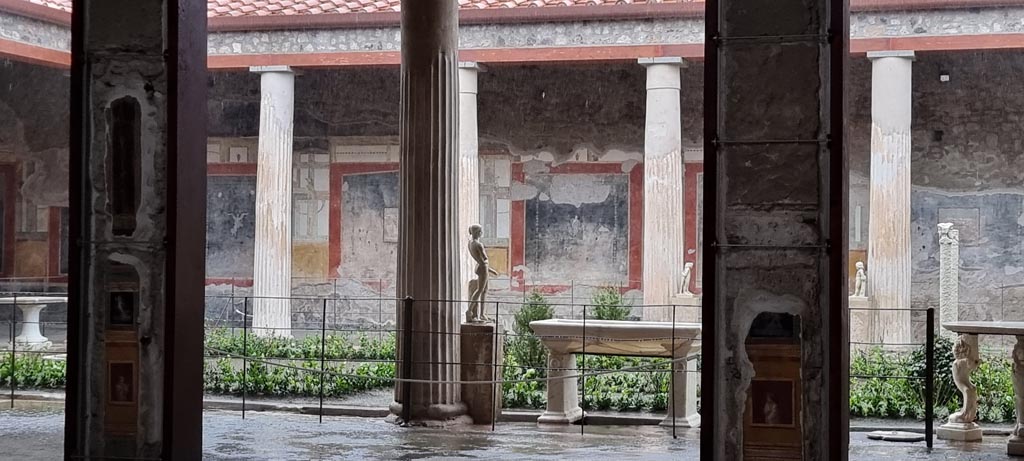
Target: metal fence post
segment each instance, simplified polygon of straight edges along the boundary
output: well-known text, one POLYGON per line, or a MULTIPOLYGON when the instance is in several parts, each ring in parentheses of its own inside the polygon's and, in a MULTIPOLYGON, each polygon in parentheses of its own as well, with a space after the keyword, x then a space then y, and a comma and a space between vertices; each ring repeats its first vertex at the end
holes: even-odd
POLYGON ((934 308, 929 307, 926 312, 926 340, 925 353, 926 357, 925 380, 925 426, 926 444, 928 449, 933 448, 934 398, 935 362, 934 353, 935 328, 934 313, 934 308))
POLYGON ((581 400, 582 414, 580 422, 581 422, 581 435, 583 435, 585 426, 587 405, 586 400, 586 344, 587 340, 586 327, 586 313, 587 305, 583 304, 582 308, 583 320, 583 329, 582 348, 581 359, 582 363, 579 369, 581 369, 580 380, 580 384, 582 389, 581 394, 581 400))
POLYGON ((17 297, 15 294, 15 303, 11 304, 10 336, 11 342, 11 352, 10 357, 11 361, 9 369, 10 375, 10 384, 11 388, 10 397, 10 408, 14 409, 16 370, 16 308, 17 297))
POLYGON ((495 302, 495 317, 493 337, 491 393, 491 430, 494 431, 496 426, 496 416, 498 409, 497 386, 498 376, 498 346, 499 328, 500 302, 495 302))
MULTIPOLYGON (((672 435, 675 440, 677 437, 676 421, 675 400, 677 397, 675 393, 676 369, 676 305, 672 305, 672 349, 670 367, 670 391, 669 402, 672 419, 672 435)), ((684 357, 683 367, 688 373, 688 363, 684 357)), ((689 379, 689 375, 685 378, 689 379)), ((689 394, 685 397, 689 398, 689 394)))
POLYGON ((245 297, 243 307, 243 357, 242 380, 242 419, 245 419, 247 388, 247 372, 248 350, 248 325, 249 297, 245 297))
POLYGON ((321 352, 320 356, 321 362, 321 369, 319 387, 319 422, 322 423, 323 419, 324 391, 325 365, 325 354, 326 332, 326 322, 327 300, 326 297, 323 301, 321 339, 321 352))
POLYGON ((412 374, 413 362, 412 364, 413 345, 411 340, 413 333, 413 306, 414 300, 411 296, 407 296, 403 301, 402 363, 401 364, 402 369, 401 378, 404 380, 401 382, 403 399, 402 406, 402 419, 404 424, 409 424, 411 419, 412 400, 411 395, 412 386, 410 381, 412 374))
POLYGON ((13 409, 15 405, 15 392, 17 381, 16 376, 17 364, 16 349, 17 345, 16 334, 16 320, 17 300, 18 296, 15 292, 14 297, 14 303, 12 304, 11 333, 11 351, 10 384, 11 388, 10 397, 11 401, 10 406, 13 409))

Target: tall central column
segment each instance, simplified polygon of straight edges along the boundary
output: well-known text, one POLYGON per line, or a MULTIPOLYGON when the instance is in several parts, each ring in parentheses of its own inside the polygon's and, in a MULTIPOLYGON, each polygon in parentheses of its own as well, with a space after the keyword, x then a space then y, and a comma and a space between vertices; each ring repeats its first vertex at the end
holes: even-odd
POLYGON ((913 51, 870 52, 867 57, 872 60, 871 143, 868 267, 868 296, 873 307, 877 309, 874 327, 875 340, 887 343, 911 343, 911 319, 909 311, 897 310, 910 308, 911 278, 911 240, 910 219, 911 173, 911 100, 913 51))
POLYGON ((261 73, 261 97, 257 171, 254 271, 252 312, 253 316, 252 325, 254 334, 261 336, 290 336, 291 317, 289 297, 291 293, 291 228, 294 74, 288 66, 251 67, 252 72, 261 73))
POLYGON ((438 381, 429 383, 412 383, 407 394, 401 382, 397 383, 392 413, 401 416, 404 405, 409 405, 410 422, 449 420, 466 417, 466 406, 462 403, 460 385, 451 383, 460 379, 459 327, 462 319, 458 304, 449 301, 460 297, 459 242, 458 192, 459 188, 459 161, 457 141, 458 111, 457 48, 458 29, 457 0, 404 0, 401 6, 402 22, 401 107, 400 220, 397 292, 399 297, 411 297, 417 300, 408 319, 399 307, 398 330, 411 329, 411 337, 399 334, 399 361, 413 363, 409 375, 399 368, 399 378, 438 381), (411 357, 405 357, 406 341, 411 341, 411 357))
MULTIPOLYGON (((469 279, 473 277, 475 264, 470 256, 468 246, 469 235, 468 228, 479 221, 479 155, 477 107, 477 91, 479 64, 471 62, 465 62, 459 64, 459 177, 459 223, 457 244, 460 251, 460 261, 463 271, 460 281, 460 289, 458 299, 468 299, 469 279)), ((461 310, 465 311, 467 306, 463 305, 461 310)))
MULTIPOLYGON (((680 105, 680 68, 684 65, 681 58, 670 57, 666 58, 643 58, 638 61, 647 68, 647 88, 644 154, 643 277, 644 305, 669 305, 671 296, 682 291, 678 275, 681 271, 684 248, 683 166, 680 105)), ((645 308, 644 318, 651 320, 670 320, 671 311, 663 307, 645 308)))

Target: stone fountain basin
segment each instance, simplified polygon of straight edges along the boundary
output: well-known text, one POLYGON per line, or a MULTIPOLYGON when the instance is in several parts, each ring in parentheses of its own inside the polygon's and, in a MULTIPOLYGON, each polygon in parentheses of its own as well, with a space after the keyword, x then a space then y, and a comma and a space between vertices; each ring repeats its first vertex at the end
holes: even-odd
POLYGON ((690 354, 699 351, 699 340, 701 332, 701 324, 676 322, 673 329, 672 322, 593 320, 584 320, 568 319, 550 319, 536 321, 529 323, 535 334, 543 343, 556 342, 568 352, 584 352, 584 338, 586 354, 647 356, 654 357, 670 357, 674 341, 676 348, 688 344, 690 354))

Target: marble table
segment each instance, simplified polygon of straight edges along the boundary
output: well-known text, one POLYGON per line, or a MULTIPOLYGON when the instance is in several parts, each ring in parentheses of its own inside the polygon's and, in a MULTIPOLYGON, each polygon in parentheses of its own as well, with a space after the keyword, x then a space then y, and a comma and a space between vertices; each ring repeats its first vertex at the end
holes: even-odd
POLYGON ((50 347, 51 343, 41 332, 40 314, 47 305, 66 303, 68 297, 58 296, 19 296, 15 297, 0 297, 0 305, 16 305, 23 313, 21 332, 14 339, 15 348, 23 348, 27 350, 44 350, 50 347))
POLYGON ((949 416, 948 422, 937 430, 937 434, 940 439, 968 441, 977 441, 982 439, 981 429, 977 423, 978 398, 977 389, 970 379, 970 374, 978 368, 981 362, 978 335, 996 335, 1017 337, 1012 353, 1013 385, 1015 398, 1016 420, 1012 434, 1007 443, 1007 454, 1014 456, 1024 456, 1024 322, 1000 321, 958 321, 944 323, 942 327, 957 334, 953 349, 954 361, 952 366, 954 382, 964 398, 962 408, 949 416))
MULTIPOLYGON (((583 418, 584 414, 579 405, 575 353, 606 355, 643 356, 683 359, 700 350, 701 323, 674 323, 669 322, 592 320, 584 320, 550 319, 531 322, 530 327, 549 351, 548 366, 547 409, 538 419, 538 423, 555 423, 568 424, 583 418)), ((669 412, 661 425, 681 427, 700 427, 700 416, 696 409, 696 387, 697 381, 695 361, 677 360, 672 363, 674 381, 668 404, 669 412)))

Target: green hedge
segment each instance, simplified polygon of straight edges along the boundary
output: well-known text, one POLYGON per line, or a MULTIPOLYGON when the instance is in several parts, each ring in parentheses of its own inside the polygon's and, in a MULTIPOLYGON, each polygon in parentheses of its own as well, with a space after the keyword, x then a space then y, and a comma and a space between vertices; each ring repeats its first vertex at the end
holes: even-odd
MULTIPOLYGON (((584 408, 596 410, 642 411, 664 411, 667 404, 670 377, 666 359, 607 356, 579 356, 577 365, 592 371, 651 366, 664 371, 610 373, 588 378, 581 392, 584 408)), ((250 356, 290 366, 271 365, 251 360, 244 374, 247 394, 271 396, 319 396, 321 375, 312 370, 320 370, 320 337, 309 337, 303 340, 249 337, 247 348, 250 356)), ((339 336, 328 336, 326 340, 326 369, 335 374, 324 377, 324 394, 328 397, 337 397, 374 389, 391 388, 395 372, 395 339, 391 335, 378 338, 365 336, 349 339, 339 336)), ((850 386, 850 416, 888 418, 924 418, 923 379, 854 378, 850 386)), ((205 361, 204 386, 209 393, 240 394, 243 389, 243 372, 240 361, 243 349, 242 336, 225 330, 211 330, 206 337, 207 352, 211 357, 205 361)), ((1005 355, 987 356, 972 378, 979 391, 979 419, 989 422, 1005 422, 1014 418, 1011 362, 1005 355)), ((19 354, 13 368, 10 354, 0 354, 0 385, 10 386, 13 369, 18 388, 39 389, 62 389, 65 384, 65 361, 45 359, 35 354, 19 354)), ((885 352, 878 348, 851 354, 850 375, 925 377, 924 350, 920 349, 906 353, 885 352)), ((525 329, 523 336, 514 336, 508 339, 503 375, 506 381, 543 378, 546 352, 536 348, 538 341, 525 329)), ((942 419, 960 407, 960 396, 953 384, 951 373, 952 347, 950 341, 941 338, 936 341, 936 417, 942 419)), ((544 408, 547 401, 544 381, 503 383, 504 405, 511 408, 544 408)), ((550 316, 550 307, 539 296, 518 324, 528 325, 529 318, 550 316)))
MULTIPOLYGON (((851 416, 887 418, 924 418, 924 397, 925 353, 922 347, 910 353, 899 353, 885 352, 878 348, 857 352, 851 355, 851 375, 890 376, 909 376, 917 379, 851 378, 850 393, 851 416)), ((1014 397, 1012 385, 1012 365, 1005 355, 984 356, 981 366, 970 376, 979 393, 979 419, 989 422, 1002 422, 1014 419, 1014 397)), ((960 408, 962 399, 953 382, 951 368, 953 358, 951 340, 936 337, 935 350, 935 413, 937 418, 943 419, 960 408)))

